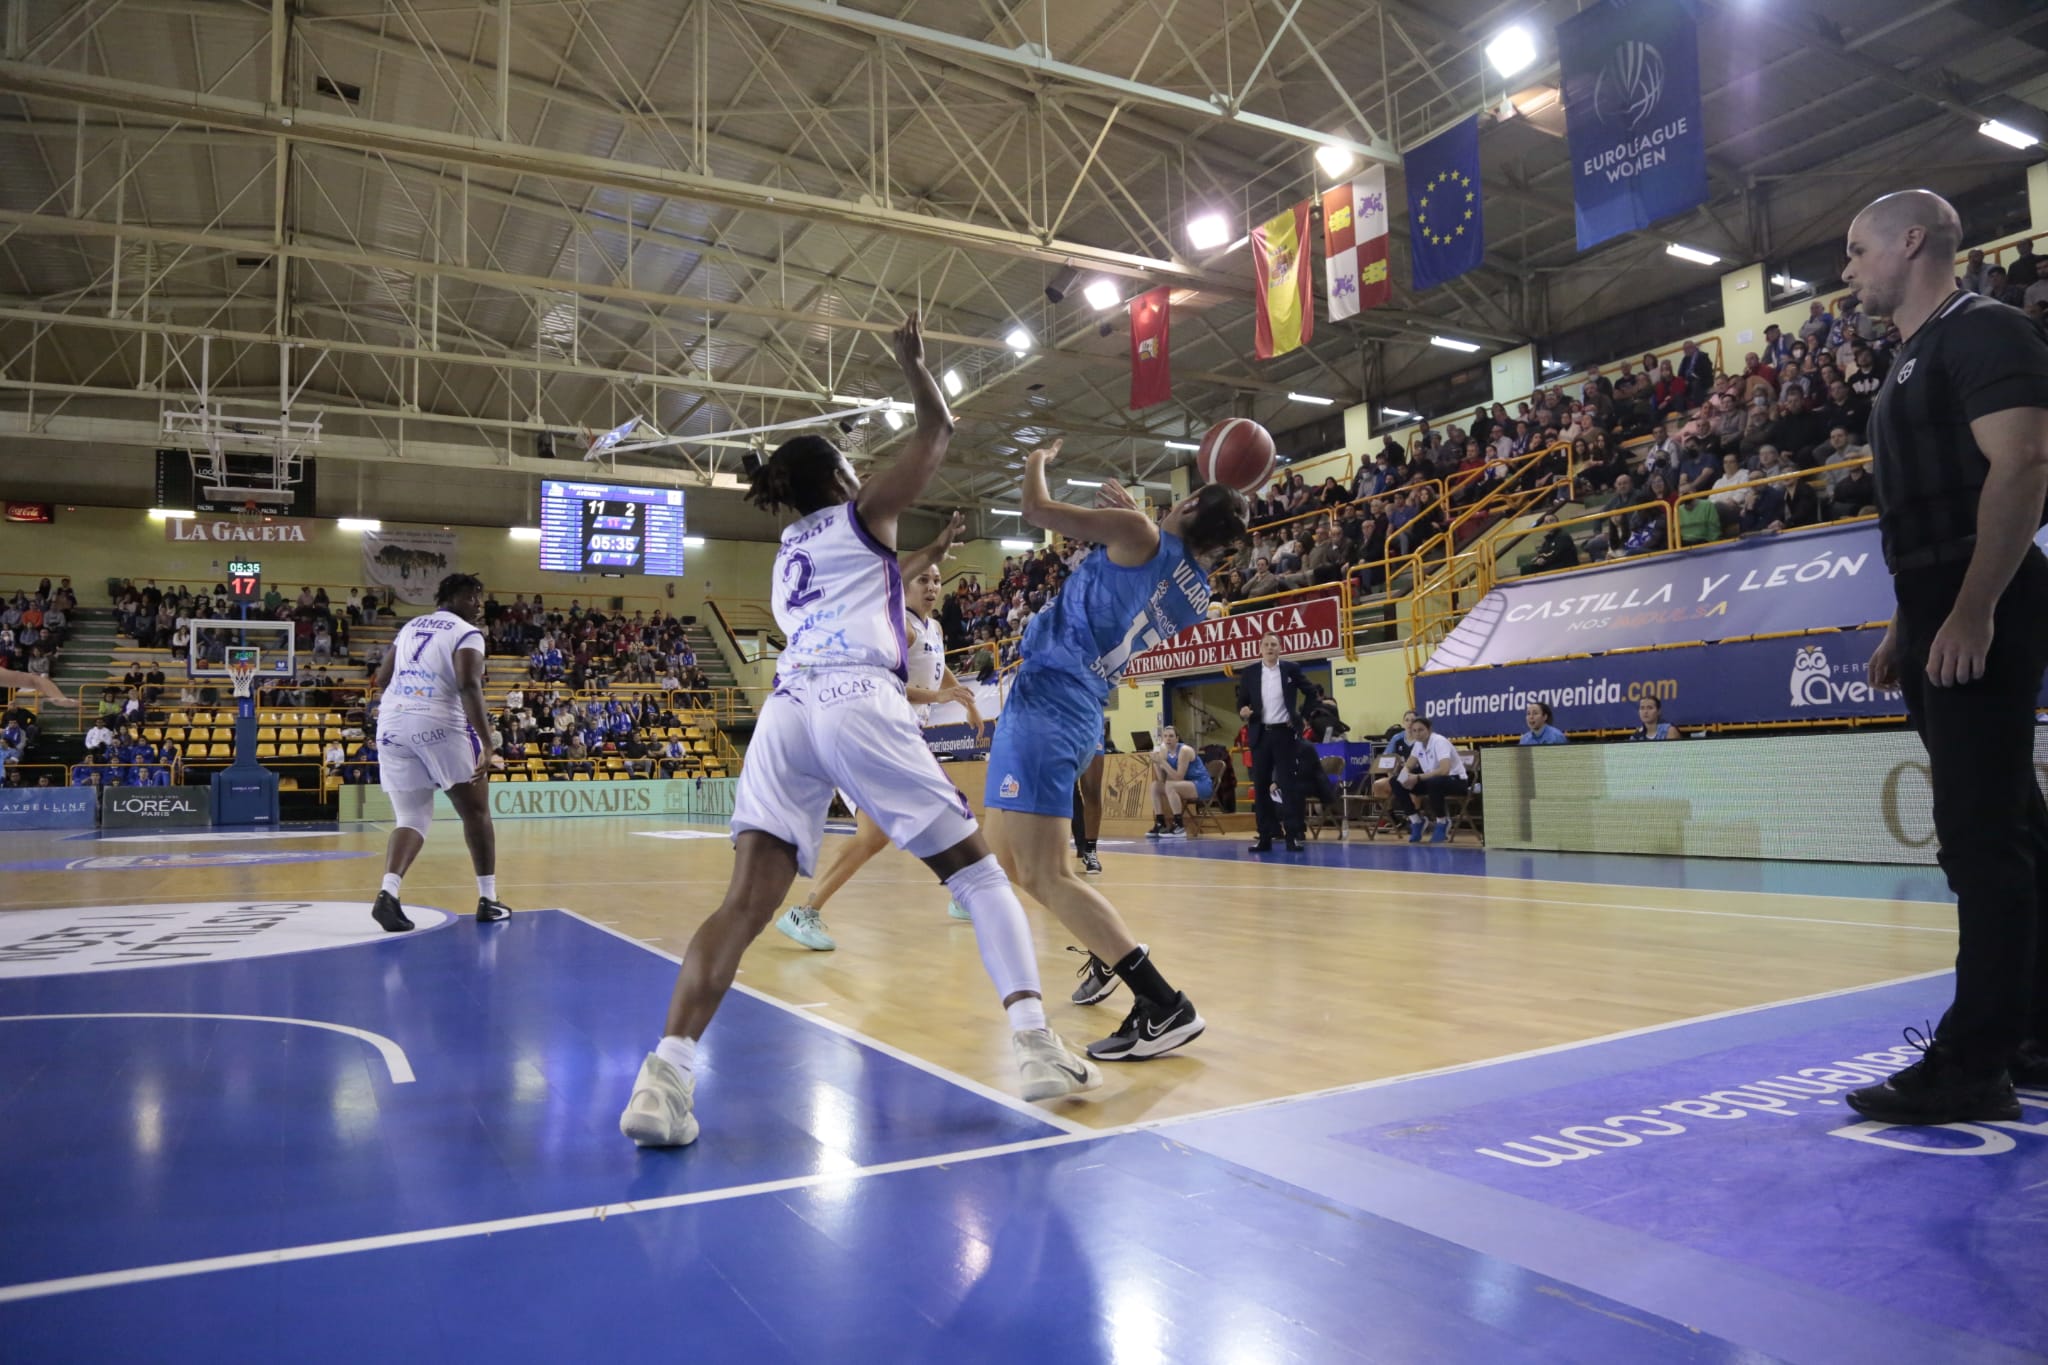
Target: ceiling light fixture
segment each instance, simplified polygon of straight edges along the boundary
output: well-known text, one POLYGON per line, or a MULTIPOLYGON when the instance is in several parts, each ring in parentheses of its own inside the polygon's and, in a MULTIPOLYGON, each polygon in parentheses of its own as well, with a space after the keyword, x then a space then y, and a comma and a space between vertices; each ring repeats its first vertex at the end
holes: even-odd
POLYGON ((1021 513, 1018 509, 996 508, 991 508, 987 509, 989 515, 1021 517, 1021 513))
POLYGON ((1430 339, 1430 344, 1437 347, 1467 353, 1476 352, 1481 349, 1479 344, 1461 339, 1439 335, 1433 335, 1430 339))
POLYGON ((1104 311, 1116 307, 1121 301, 1120 290, 1116 283, 1107 279, 1097 279, 1089 284, 1084 291, 1085 300, 1097 311, 1104 311))
POLYGON ((892 431, 897 431, 902 429, 904 422, 902 414, 894 409, 884 409, 883 418, 885 422, 892 431))
POLYGON ((1100 481, 1070 478, 1064 480, 1067 486, 1074 487, 1099 489, 1105 485, 1100 481))
POLYGON ((1005 344, 1011 349, 1019 353, 1029 352, 1034 341, 1030 332, 1020 324, 1012 328, 1004 337, 1005 344))
POLYGON ((1511 77, 1528 68, 1536 59, 1536 45, 1532 34, 1526 27, 1516 24, 1503 30, 1486 46, 1485 53, 1489 62, 1501 77, 1511 77))
POLYGON ((196 515, 192 510, 170 509, 156 507, 148 510, 147 514, 150 519, 156 520, 189 519, 196 515))
POLYGON ((1979 125, 1978 133, 2020 150, 2030 149, 2040 142, 2037 137, 1994 118, 1979 125))
POLYGON ((539 541, 542 536, 541 528, 529 527, 508 527, 508 534, 511 539, 517 541, 539 541))
POLYGON ((943 374, 942 382, 948 394, 956 397, 960 395, 964 387, 964 383, 957 369, 949 369, 943 374))
POLYGON ((1005 550, 1020 551, 1026 551, 1038 548, 1037 542, 1030 540, 1005 538, 999 541, 1000 547, 1005 550))
POLYGON ((1358 157, 1348 148, 1334 144, 1329 144, 1316 149, 1315 160, 1325 176, 1333 180, 1341 180, 1358 165, 1358 157))
POLYGON ((1197 451, 1201 448, 1198 443, 1175 440, 1167 440, 1163 442, 1166 449, 1188 451, 1197 451))
POLYGON ((687 535, 682 538, 685 548, 701 548, 705 546, 707 540, 701 536, 687 535))
POLYGON ((1322 396, 1297 392, 1290 392, 1287 396, 1290 401, 1321 406, 1334 406, 1337 400, 1322 396))
POLYGON ((1669 243, 1666 248, 1666 253, 1673 257, 1700 265, 1714 265, 1720 263, 1721 257, 1711 253, 1677 243, 1669 243))
POLYGON ((337 529, 347 532, 374 532, 381 531, 381 521, 376 519, 350 518, 337 519, 337 529))
POLYGON ((1383 408, 1381 414, 1385 417, 1403 420, 1415 418, 1418 414, 1405 410, 1393 408, 1383 408))
POLYGON ((1229 240, 1229 225, 1220 213, 1207 213, 1193 219, 1187 224, 1187 232, 1190 243, 1195 249, 1206 251, 1222 246, 1229 240))

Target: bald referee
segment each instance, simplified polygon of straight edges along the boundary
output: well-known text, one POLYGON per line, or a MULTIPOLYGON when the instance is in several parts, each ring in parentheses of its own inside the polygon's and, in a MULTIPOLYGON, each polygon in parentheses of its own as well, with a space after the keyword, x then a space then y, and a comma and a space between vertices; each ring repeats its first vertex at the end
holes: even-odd
POLYGON ((1866 1118, 1896 1124, 2015 1120, 2021 1115, 2012 1084, 2048 1085, 2048 807, 2033 772, 2034 713, 2048 659, 2048 561, 2032 541, 2048 516, 2048 332, 2019 310, 1956 288, 1954 259, 1962 232, 1954 207, 1930 191, 1910 190, 1874 200, 1850 225, 1843 278, 1873 316, 1890 316, 1905 340, 1874 403, 1869 425, 1884 558, 1895 579, 1896 615, 1869 664, 1872 682, 1902 688, 1910 718, 1928 750, 1939 860, 1959 905, 1955 998, 1918 1061, 1881 1084, 1850 1093, 1847 1101, 1866 1118))

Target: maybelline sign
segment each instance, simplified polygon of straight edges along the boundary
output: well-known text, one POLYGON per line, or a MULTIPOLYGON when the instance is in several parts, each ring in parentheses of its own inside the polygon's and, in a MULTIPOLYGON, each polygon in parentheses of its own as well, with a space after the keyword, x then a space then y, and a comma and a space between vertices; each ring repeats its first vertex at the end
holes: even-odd
POLYGON ((1133 659, 1124 676, 1134 678, 1206 671, 1258 659, 1261 640, 1268 635, 1279 636, 1283 655, 1330 654, 1340 646, 1339 603, 1333 595, 1283 604, 1276 607, 1201 621, 1133 659))
POLYGON ((164 524, 166 540, 175 543, 207 542, 212 543, 238 542, 308 544, 311 522, 304 519, 272 518, 257 522, 218 518, 193 517, 165 519, 164 524))
POLYGON ((130 788, 112 787, 102 790, 102 827, 107 829, 130 828, 203 827, 210 824, 209 794, 206 789, 177 787, 155 788, 130 788))

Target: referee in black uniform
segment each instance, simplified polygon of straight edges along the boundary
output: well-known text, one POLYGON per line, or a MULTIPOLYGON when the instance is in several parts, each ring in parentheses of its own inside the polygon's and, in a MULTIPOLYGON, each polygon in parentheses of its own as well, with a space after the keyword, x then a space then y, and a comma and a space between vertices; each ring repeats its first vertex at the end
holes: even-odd
POLYGON ((1879 1085, 1852 1092, 1847 1101, 1867 1118, 1899 1125, 2016 1119, 2020 1113, 2012 1084, 2048 1085, 2048 808, 2033 771, 2035 711, 2048 659, 2048 561, 2032 541, 2048 516, 2048 333, 2021 310, 1957 289, 1954 262, 1962 231, 1953 206, 1930 191, 1914 190, 1883 196, 1862 210, 1849 228, 1844 278, 1871 314, 1891 317, 1905 340, 1877 396, 1869 423, 1884 558, 1895 579, 1896 616, 1869 663, 1872 682, 1898 687, 1928 752, 1939 860, 1959 905, 1955 998, 1918 1061, 1879 1085))

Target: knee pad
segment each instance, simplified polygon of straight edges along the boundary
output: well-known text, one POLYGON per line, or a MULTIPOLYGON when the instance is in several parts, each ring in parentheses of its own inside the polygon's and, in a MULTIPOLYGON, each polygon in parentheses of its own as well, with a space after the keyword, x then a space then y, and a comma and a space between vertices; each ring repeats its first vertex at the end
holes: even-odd
POLYGON ((424 839, 433 821, 434 790, 429 788, 410 791, 394 791, 387 793, 393 807, 396 826, 415 831, 424 839))

